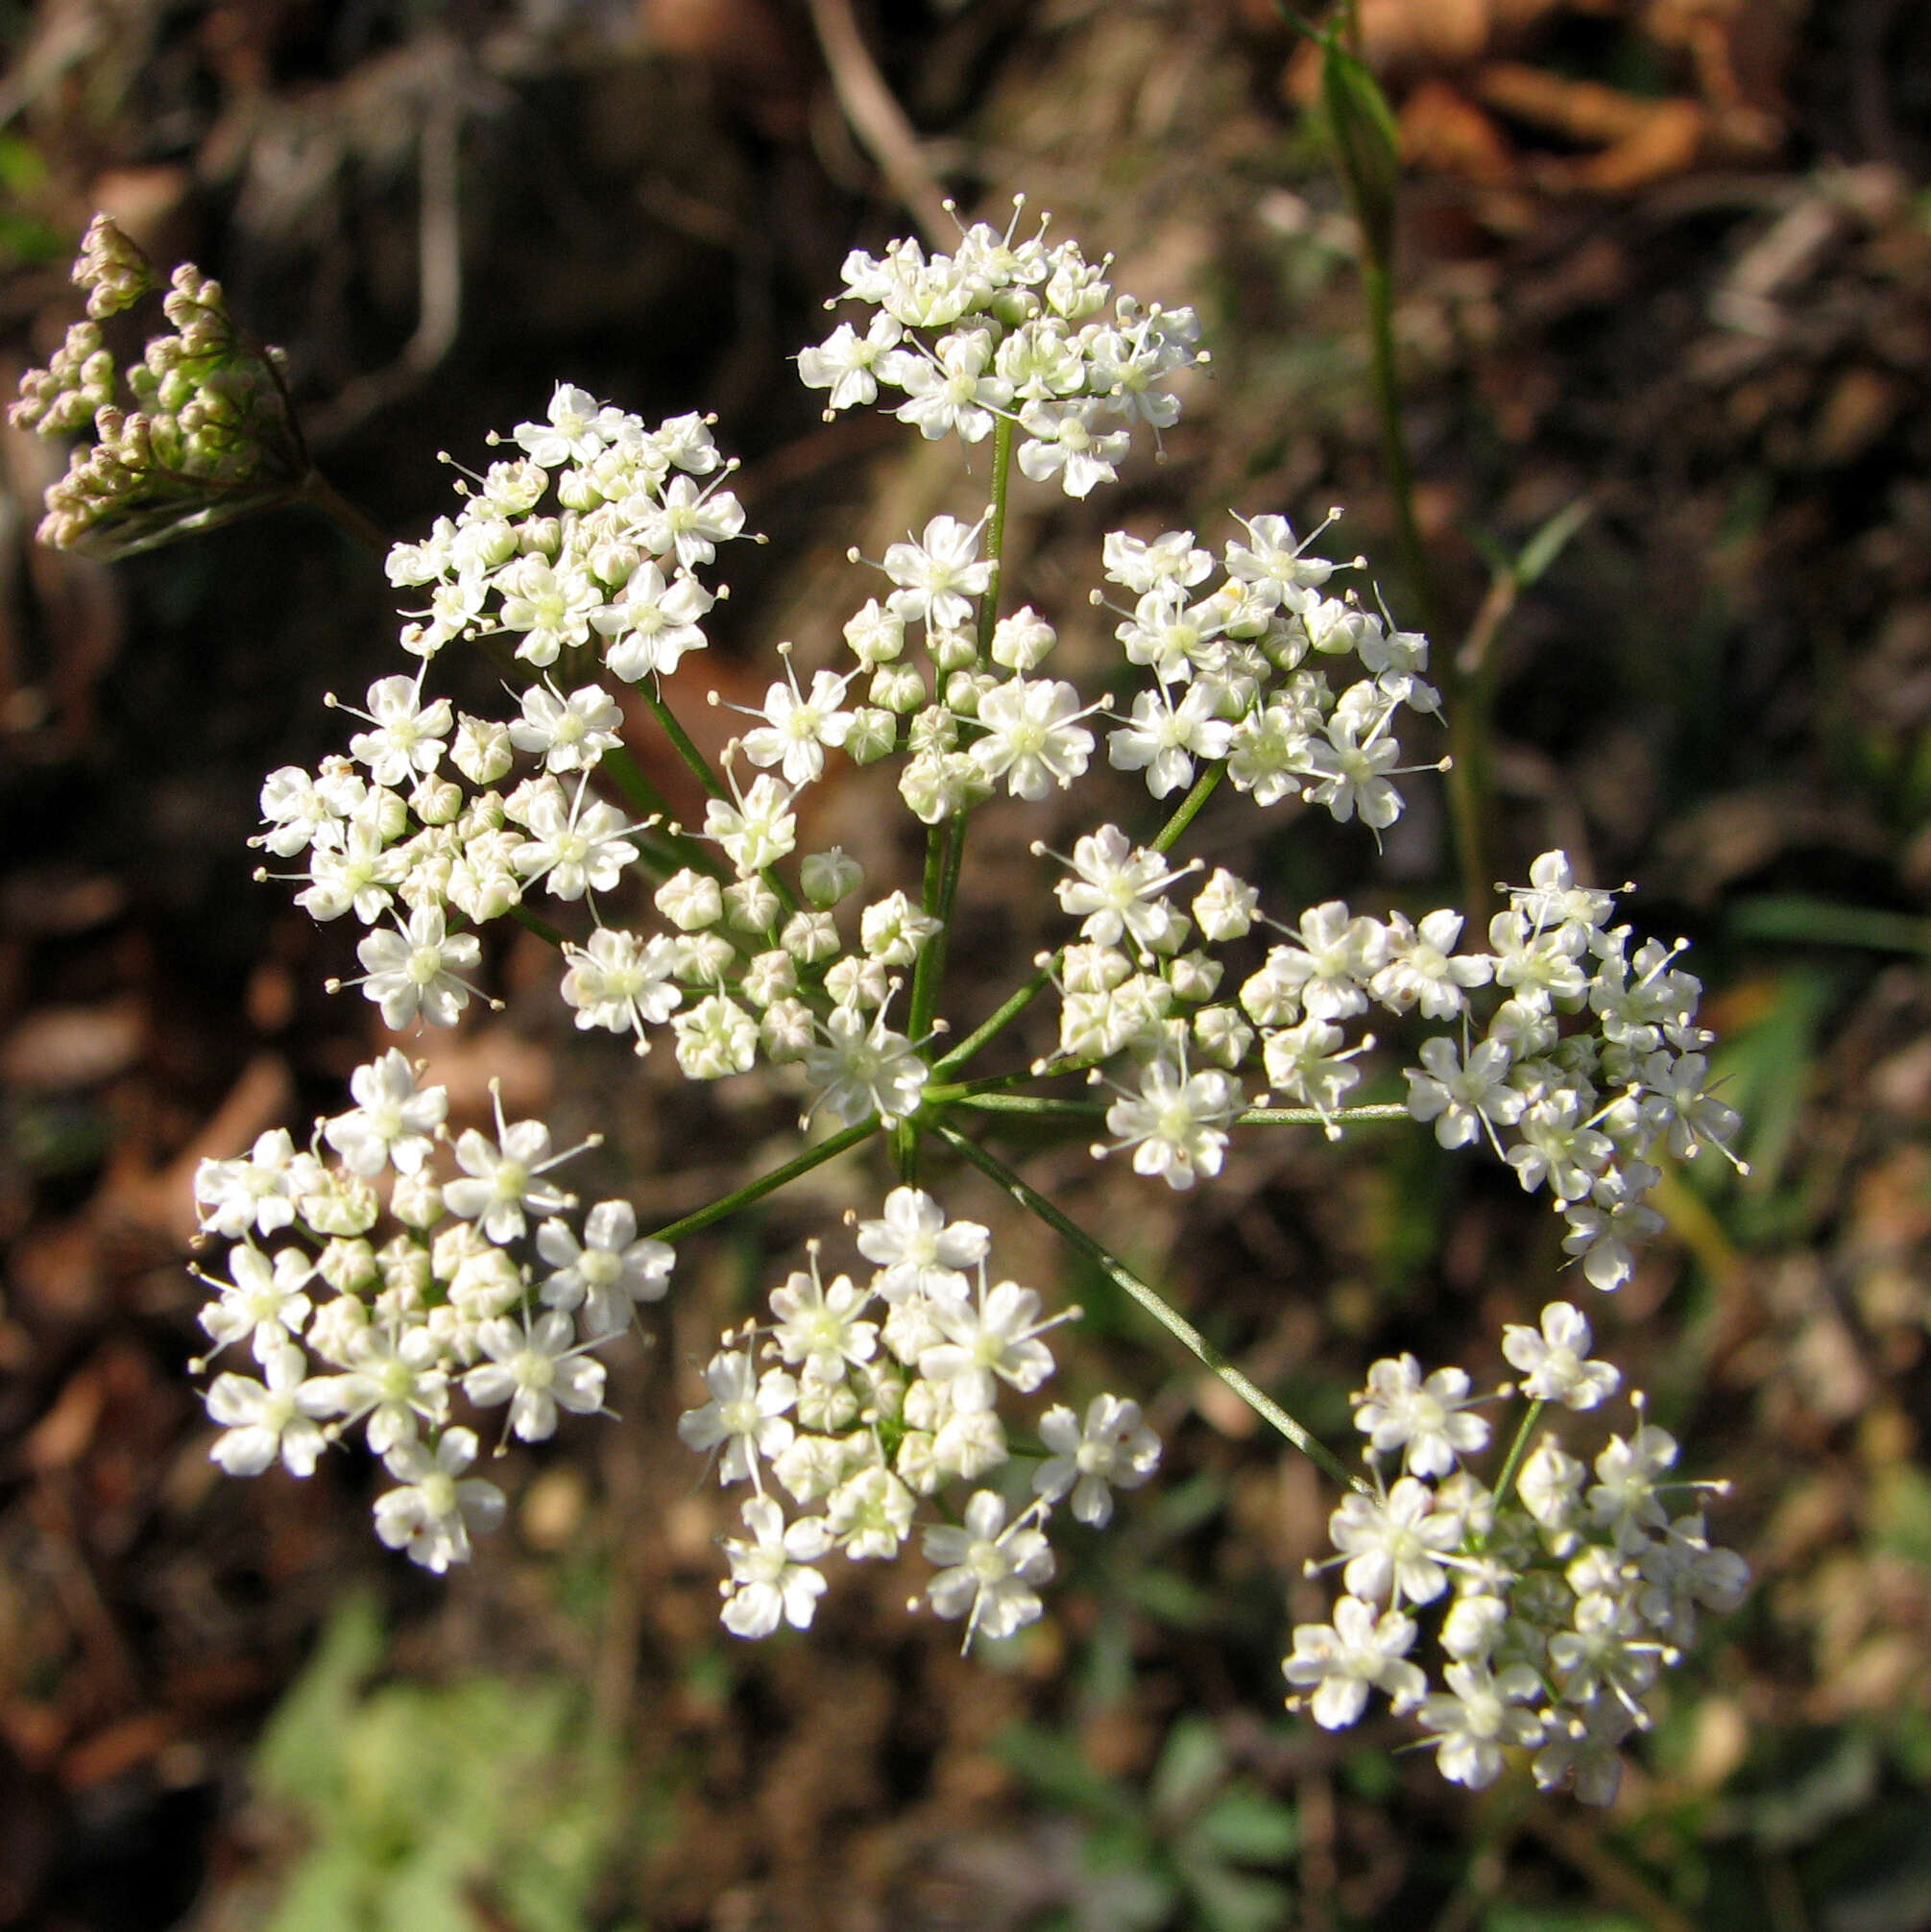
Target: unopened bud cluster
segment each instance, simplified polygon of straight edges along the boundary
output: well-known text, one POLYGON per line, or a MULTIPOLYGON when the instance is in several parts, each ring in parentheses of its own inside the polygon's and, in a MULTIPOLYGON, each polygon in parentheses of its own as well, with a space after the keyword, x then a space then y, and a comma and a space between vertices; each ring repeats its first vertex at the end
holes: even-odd
POLYGON ((1570 1303, 1545 1307, 1538 1327, 1509 1325, 1502 1345, 1531 1404, 1500 1487, 1490 1488, 1466 1465, 1490 1445, 1490 1425, 1477 1406, 1509 1398, 1508 1385, 1482 1399, 1459 1367, 1424 1375, 1412 1355, 1374 1363, 1355 1409, 1371 1483, 1344 1498, 1330 1519, 1336 1557, 1313 1569, 1340 1568, 1344 1590, 1328 1624, 1298 1626, 1283 1672, 1318 1724, 1333 1729, 1355 1724, 1379 1690, 1397 1714, 1416 1716, 1445 1778, 1476 1790, 1494 1783, 1511 1758, 1527 1760, 1540 1788, 1571 1787, 1584 1803, 1609 1804, 1622 1777, 1621 1746, 1653 1723, 1659 1677, 1695 1638, 1698 1607, 1726 1612, 1740 1603, 1749 1579, 1741 1558, 1709 1542, 1700 1497, 1726 1485, 1671 1479, 1679 1449, 1631 1394, 1636 1425, 1583 1461, 1542 1417, 1600 1408, 1620 1387, 1618 1370, 1589 1357, 1591 1327, 1570 1303), (1421 1647, 1421 1616, 1435 1623, 1434 1646, 1421 1647))
POLYGON ((94 440, 74 449, 66 475, 49 489, 38 539, 49 545, 111 556, 124 554, 285 497, 305 480, 309 465, 273 350, 257 349, 239 332, 228 312, 220 284, 184 262, 174 271, 162 306, 173 331, 149 340, 142 360, 119 369, 98 325, 139 301, 157 283, 153 269, 136 247, 106 215, 94 217, 73 277, 88 292, 88 319, 73 324, 46 369, 26 372, 9 421, 49 434, 79 434, 91 428, 94 440), (122 382, 133 407, 120 405, 122 382))

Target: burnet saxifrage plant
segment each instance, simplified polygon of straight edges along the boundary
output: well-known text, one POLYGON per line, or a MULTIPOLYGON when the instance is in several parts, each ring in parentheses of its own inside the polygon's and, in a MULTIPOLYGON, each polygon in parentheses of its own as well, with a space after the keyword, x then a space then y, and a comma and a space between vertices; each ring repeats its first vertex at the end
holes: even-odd
MULTIPOLYGON (((1648 1203, 1662 1159, 1726 1150, 1737 1117, 1710 1092, 1697 980, 1551 851, 1470 946, 1461 915, 1267 907, 1253 883, 1182 855, 1195 815, 1223 787, 1264 811, 1297 799, 1377 835, 1403 811, 1398 721, 1438 710, 1424 637, 1397 629, 1359 576, 1270 514, 1236 519, 1218 555, 1189 532, 1106 536, 1098 562, 1120 653, 1104 693, 1053 675, 1054 625, 1003 582, 1010 469, 1085 498, 1180 414, 1171 379, 1201 360, 1195 315, 1122 295, 1074 243, 1017 237, 967 227, 949 256, 905 241, 844 265, 846 319, 797 362, 833 412, 878 403, 931 440, 957 436, 989 492, 976 522, 939 515, 860 572, 839 664, 800 674, 784 645, 767 694, 713 770, 667 707, 659 681, 705 644, 719 552, 745 524, 705 418, 646 424, 566 383, 422 540, 388 550, 406 665, 369 688, 340 756, 268 775, 259 841, 314 919, 360 924, 358 988, 392 1029, 454 1026, 481 993, 479 927, 512 915, 553 941, 574 1024, 670 1052, 690 1080, 780 1068, 816 1136, 794 1160, 651 1235, 623 1199, 579 1207, 547 1126, 530 1119, 448 1133, 447 1095, 397 1048, 356 1070, 344 1112, 199 1171, 202 1229, 228 1248, 206 1274, 213 1460, 230 1474, 310 1473, 326 1447, 359 1435, 394 1481, 374 1506, 376 1535, 436 1572, 466 1559, 505 1501, 475 1468, 481 1431, 534 1441, 603 1403, 602 1347, 670 1289, 679 1240, 829 1160, 876 1144, 897 1175, 833 1259, 814 1240, 757 1319, 722 1336, 678 1433, 741 1501, 741 1532, 724 1541, 723 1625, 742 1638, 808 1625, 838 1561, 912 1560, 925 1605, 973 1637, 1004 1638, 1039 1616, 1064 1518, 1097 1531, 1157 1466, 1161 1445, 1129 1397, 1052 1402, 1053 1331, 1076 1315, 1003 1273, 985 1226, 953 1217, 921 1170, 935 1145, 1035 1213, 1156 1316, 1336 1481, 1333 1621, 1292 1630, 1288 1699, 1329 1728, 1354 1724, 1377 1692, 1418 1723, 1445 1777, 1480 1788, 1525 1755, 1538 1783, 1606 1803, 1661 1671, 1746 1584, 1741 1559, 1708 1541, 1700 1484, 1675 1478, 1678 1445, 1643 1413, 1587 1461, 1564 1448, 1562 1423, 1616 1399, 1621 1382, 1571 1300, 1503 1335, 1513 1389, 1402 1356, 1373 1364, 1354 1405, 1364 1472, 1355 1473, 1215 1352, 1157 1292, 973 1136, 1000 1111, 1097 1122, 1095 1152, 1175 1191, 1215 1178, 1232 1135, 1409 1115, 1447 1147, 1486 1148, 1553 1203, 1585 1291, 1614 1292, 1661 1220, 1648 1203), (1074 786, 1100 761, 1146 783, 1150 837, 1103 822, 1035 859, 1066 935, 983 1024, 959 1038, 943 1017, 948 937, 975 809, 998 793, 1038 803, 1074 786), (875 883, 842 850, 800 850, 798 800, 839 761, 887 765, 927 843, 922 881, 875 883), (702 826, 672 824, 626 748, 617 685, 632 686, 709 795, 702 826), (524 684, 511 716, 471 716, 435 692, 442 652, 482 640, 524 684), (1376 1010, 1422 1024, 1405 1105, 1352 1106, 1376 1010), (1057 1048, 1020 1072, 982 1072, 986 1052, 1037 999, 1057 1004, 1057 1048), (1029 1485, 993 1482, 1015 1457, 1031 1462, 1029 1485)), ((179 333, 151 344, 126 414, 92 321, 24 385, 15 420, 99 433, 50 499, 48 540, 126 548, 259 483, 263 416, 282 451, 300 448, 272 363, 231 326, 218 286, 181 269, 167 303, 179 333)), ((152 272, 112 226, 98 221, 76 271, 97 320, 139 298, 152 272)), ((284 464, 279 499, 318 491, 284 464)))

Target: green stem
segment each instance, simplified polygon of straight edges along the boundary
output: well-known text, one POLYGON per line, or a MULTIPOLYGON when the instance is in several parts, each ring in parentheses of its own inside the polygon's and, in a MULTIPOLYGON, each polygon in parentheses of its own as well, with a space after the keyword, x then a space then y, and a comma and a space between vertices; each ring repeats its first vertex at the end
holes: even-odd
POLYGON ((311 468, 296 493, 299 499, 309 503, 323 512, 350 538, 378 557, 385 557, 390 547, 389 541, 375 524, 333 486, 320 471, 311 468))
MULTIPOLYGON (((1061 948, 1006 1000, 990 1017, 934 1065, 934 1074, 948 1074, 964 1065, 1024 1011, 1051 982, 1051 972, 1061 956, 1061 948)), ((1151 849, 1166 855, 1197 815, 1225 775, 1224 761, 1207 767, 1151 842, 1151 849)))
POLYGON ((1004 1002, 963 1041, 934 1064, 933 1074, 948 1074, 964 1065, 1024 1011, 1050 981, 1050 969, 1060 956, 1055 953, 1047 966, 1041 967, 1007 999, 1004 1002))
POLYGON ((777 1190, 862 1143, 880 1131, 880 1124, 875 1117, 845 1129, 715 1201, 655 1231, 652 1238, 672 1244, 708 1226, 777 1190))
POLYGON ((730 794, 722 780, 678 720, 658 690, 646 682, 637 688, 683 760, 709 796, 726 800, 730 794))
POLYGON ((1018 1203, 1043 1220, 1180 1341, 1193 1355, 1235 1390, 1260 1416, 1336 1482, 1364 1493, 1371 1493, 1366 1483, 1352 1472, 1291 1414, 1249 1379, 1158 1292, 1087 1232, 993 1155, 952 1127, 940 1123, 934 1131, 956 1152, 977 1168, 1018 1203))
POLYGON ((1239 1125, 1325 1125, 1335 1123, 1408 1120, 1412 1118, 1405 1102, 1366 1103, 1353 1107, 1333 1109, 1324 1114, 1314 1108, 1258 1107, 1247 1109, 1236 1116, 1233 1123, 1239 1125))
POLYGON ((1530 1449, 1533 1432, 1546 1406, 1544 1401, 1533 1401, 1524 1414, 1493 1489, 1494 1508, 1498 1513, 1505 1508, 1530 1449))
POLYGON ((511 917, 538 937, 558 950, 562 950, 567 942, 564 933, 519 902, 509 908, 511 917))
POLYGON ((1012 417, 1002 415, 996 419, 992 458, 991 493, 987 521, 987 555, 992 567, 991 578, 979 605, 977 640, 979 659, 985 662, 998 619, 1002 575, 1002 555, 1006 525, 1007 496, 1015 426, 1012 417))
MULTIPOLYGON (((1440 652, 1448 701, 1448 736, 1452 761, 1447 778, 1447 799, 1465 911, 1471 920, 1484 925, 1492 902, 1492 754, 1493 652, 1484 648, 1472 656, 1466 647, 1460 653, 1440 652)), ((1372 387, 1387 480, 1395 510, 1397 542, 1403 568, 1426 632, 1438 638, 1442 612, 1417 512, 1412 470, 1402 408, 1394 333, 1391 264, 1372 257, 1364 238, 1361 274, 1369 324, 1372 387)))
POLYGON ((1218 787, 1225 774, 1226 766, 1223 761, 1210 764, 1195 781, 1183 800, 1151 842, 1151 849, 1166 856, 1195 819, 1218 787))

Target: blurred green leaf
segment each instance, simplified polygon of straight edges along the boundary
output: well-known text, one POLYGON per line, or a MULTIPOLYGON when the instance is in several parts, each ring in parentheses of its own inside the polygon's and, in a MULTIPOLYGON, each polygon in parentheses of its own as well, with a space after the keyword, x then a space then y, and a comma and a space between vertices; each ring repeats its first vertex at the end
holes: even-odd
POLYGON ((1931 954, 1931 920, 1871 908, 1860 908, 1798 894, 1738 898, 1729 907, 1726 923, 1731 937, 1887 952, 1931 954))
POLYGON ((1321 102, 1338 166, 1371 259, 1385 266, 1391 260, 1400 172, 1399 137, 1392 110, 1373 72, 1341 46, 1337 32, 1331 29, 1324 37, 1321 72, 1321 102))
POLYGON ((1299 1843, 1297 1816, 1288 1805, 1243 1786, 1233 1788, 1212 1802, 1196 1821, 1194 1833, 1228 1860, 1257 1864, 1279 1864, 1293 1855, 1299 1843))

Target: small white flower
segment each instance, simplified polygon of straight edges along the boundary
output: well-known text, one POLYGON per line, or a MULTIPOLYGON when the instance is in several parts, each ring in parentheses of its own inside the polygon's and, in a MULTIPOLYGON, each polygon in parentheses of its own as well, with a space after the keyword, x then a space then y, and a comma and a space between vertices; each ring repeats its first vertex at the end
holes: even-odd
POLYGON ((820 1025, 820 1036, 803 1054, 804 1071, 814 1094, 812 1113, 820 1108, 842 1124, 854 1124, 875 1113, 887 1126, 915 1113, 931 1071, 908 1039, 886 1026, 882 1007, 868 1019, 853 1005, 837 1005, 820 1025))
POLYGON ((992 565, 978 556, 983 522, 967 525, 947 515, 929 519, 920 540, 893 543, 886 550, 883 567, 892 582, 901 587, 888 598, 888 607, 901 620, 923 621, 935 632, 963 628, 974 614, 971 600, 983 594, 991 582, 992 565))
POLYGON ((844 745, 854 715, 842 708, 849 680, 823 669, 813 673, 809 692, 801 691, 787 655, 785 661, 786 680, 770 685, 761 713, 764 723, 744 736, 744 750, 754 766, 777 766, 784 783, 795 789, 821 777, 827 749, 844 745))
POLYGON ((877 1324, 857 1318, 871 1298, 871 1291, 858 1289, 846 1274, 837 1275, 828 1288, 821 1280, 814 1250, 809 1270, 795 1270, 769 1297, 777 1322, 772 1338, 780 1357, 788 1364, 802 1364, 804 1381, 827 1384, 842 1380, 849 1366, 869 1363, 877 1352, 877 1324))
POLYGON ((850 324, 840 324, 823 344, 800 351, 797 358, 800 379, 809 388, 829 390, 827 414, 875 401, 879 393, 875 371, 881 355, 898 345, 904 336, 902 326, 890 314, 875 314, 864 337, 859 337, 850 324))
POLYGON ((1071 1493, 1071 1509, 1075 1519, 1098 1529, 1106 1526, 1113 1513, 1112 1488, 1136 1489, 1150 1477, 1159 1461, 1161 1445, 1155 1433, 1145 1425, 1137 1403, 1102 1393, 1089 1403, 1083 1424, 1071 1408, 1056 1405, 1040 1419, 1040 1437, 1053 1455, 1033 1470, 1034 1493, 1054 1503, 1071 1493))
POLYGON ((758 873, 792 852, 796 842, 796 819, 792 809, 792 794, 776 779, 765 773, 755 780, 749 788, 731 800, 712 797, 708 804, 703 834, 719 844, 730 857, 740 879, 758 873))
POLYGON ((481 1408, 509 1402, 509 1427, 519 1439, 534 1442, 554 1435, 560 1407, 573 1413, 591 1413, 601 1408, 606 1370, 603 1364, 583 1352, 590 1344, 576 1344, 570 1316, 554 1309, 532 1322, 500 1317, 483 1321, 476 1330, 475 1344, 489 1360, 470 1369, 463 1379, 464 1393, 481 1408))
POLYGON ((305 1357, 300 1348, 284 1342, 263 1351, 264 1382, 228 1372, 217 1377, 205 1395, 207 1413, 226 1430, 210 1448, 210 1459, 231 1476, 251 1476, 262 1473, 278 1457, 289 1473, 302 1479, 310 1475, 326 1441, 317 1420, 336 1413, 331 1393, 323 1382, 308 1378, 305 1357))
POLYGON ((688 1446, 702 1453, 723 1445, 718 1476, 725 1484, 749 1478, 762 1493, 758 1462, 777 1457, 792 1442, 795 1428, 784 1413, 797 1402, 798 1385, 788 1373, 774 1369, 759 1376, 748 1351, 719 1351, 703 1371, 712 1399, 706 1405, 682 1413, 678 1425, 679 1438, 688 1446))
POLYGON ((782 1621, 800 1630, 809 1628, 826 1585, 823 1575, 809 1565, 833 1546, 823 1518, 802 1518, 786 1526, 777 1501, 761 1496, 747 1500, 740 1513, 754 1539, 724 1538, 723 1547, 731 1569, 731 1584, 720 1616, 725 1628, 747 1640, 769 1636, 782 1621))
POLYGON ((669 675, 687 652, 706 648, 707 641, 699 622, 714 605, 714 596, 692 577, 683 573, 668 582, 656 563, 645 559, 631 576, 617 600, 591 613, 591 625, 607 640, 604 662, 614 676, 634 684, 654 673, 669 675))
POLYGON ((899 1302, 909 1296, 963 1300, 970 1287, 965 1271, 986 1258, 990 1240, 987 1228, 974 1221, 948 1221, 936 1201, 923 1190, 899 1186, 886 1195, 881 1218, 858 1222, 856 1239, 860 1253, 881 1267, 873 1288, 886 1302, 899 1302))
POLYGON ((1188 1075, 1184 1067, 1158 1056, 1142 1069, 1139 1095, 1122 1094, 1109 1108, 1105 1124, 1116 1140, 1106 1147, 1096 1147, 1096 1153, 1132 1148, 1135 1172, 1161 1177, 1173 1190, 1191 1189, 1197 1174, 1219 1174, 1228 1138, 1226 1128, 1243 1104, 1240 1086, 1229 1075, 1214 1069, 1188 1075))
POLYGON ((1145 770, 1149 793, 1159 799, 1193 782, 1195 757, 1210 761, 1226 756, 1232 741, 1233 724, 1216 717, 1217 692, 1205 681, 1189 684, 1176 704, 1164 681, 1155 691, 1142 692, 1134 704, 1129 723, 1108 734, 1108 761, 1119 770, 1145 770))
POLYGON ((987 1290, 983 1282, 975 1303, 942 1298, 929 1311, 944 1340, 923 1350, 918 1357, 919 1373, 929 1383, 947 1385, 953 1409, 979 1413, 993 1408, 998 1379, 1026 1394, 1039 1388, 1053 1371, 1053 1358, 1039 1335, 1072 1317, 1073 1310, 1040 1320, 1041 1299, 1037 1292, 1005 1280, 987 1290))
POLYGON ((542 758, 544 769, 552 774, 588 769, 621 741, 622 713, 613 698, 600 686, 589 685, 575 690, 566 699, 547 682, 530 687, 522 696, 522 716, 508 726, 508 737, 518 749, 542 758))
POLYGON ((1413 1355, 1372 1363, 1354 1414, 1355 1426, 1368 1437, 1372 1449, 1381 1455, 1402 1450, 1406 1468, 1414 1477, 1443 1477, 1452 1472, 1459 1458, 1479 1452, 1488 1443, 1490 1429, 1487 1420, 1468 1413, 1471 1380, 1460 1368, 1446 1367, 1424 1378, 1413 1355))
POLYGON ((422 703, 420 678, 398 673, 369 686, 366 711, 351 713, 367 718, 373 729, 350 737, 350 750, 356 759, 370 767, 371 779, 377 786, 405 786, 415 776, 435 770, 453 724, 453 709, 446 698, 422 703))
POLYGON ((661 1300, 667 1291, 676 1253, 666 1243, 638 1236, 635 1209, 625 1200, 598 1202, 588 1214, 582 1244, 564 1221, 552 1218, 537 1228, 537 1250, 553 1270, 542 1287, 543 1305, 566 1312, 581 1309, 584 1336, 591 1340, 618 1332, 628 1324, 635 1306, 661 1300))
POLYGON ((326 1123, 323 1136, 338 1150, 350 1172, 366 1178, 381 1173, 386 1165, 401 1175, 419 1171, 433 1150, 435 1138, 447 1116, 447 1091, 441 1085, 418 1088, 416 1068, 400 1051, 393 1048, 374 1061, 355 1069, 349 1085, 357 1107, 326 1123))
POLYGON ((1070 865, 1075 877, 1059 881, 1055 888, 1063 911, 1081 920, 1081 936, 1101 946, 1114 947, 1125 933, 1143 950, 1154 950, 1171 930, 1174 913, 1154 896, 1181 875, 1169 870, 1164 856, 1146 848, 1134 848, 1116 826, 1107 825, 1076 841, 1070 865))
POLYGON ((1620 1373, 1608 1363, 1587 1359, 1592 1338, 1589 1322, 1573 1305, 1557 1300, 1542 1309, 1539 1330, 1516 1323, 1505 1326, 1502 1346, 1507 1361, 1523 1374, 1522 1392, 1535 1401, 1559 1401, 1572 1410, 1582 1411, 1597 1407, 1620 1387, 1620 1373))
POLYGON ((528 1212, 546 1215, 573 1205, 576 1197, 543 1176, 579 1149, 552 1153, 549 1127, 536 1119, 507 1124, 502 1112, 500 1091, 494 1092, 497 1134, 495 1142, 476 1128, 466 1129, 456 1142, 455 1158, 464 1175, 444 1185, 443 1199, 448 1213, 475 1223, 488 1241, 500 1245, 523 1235, 528 1212))
POLYGON ((273 1260, 245 1240, 232 1248, 228 1257, 230 1284, 210 1283, 220 1291, 219 1298, 204 1307, 198 1319, 218 1349, 245 1337, 252 1337, 252 1351, 262 1364, 300 1334, 313 1305, 305 1290, 314 1274, 314 1265, 300 1249, 290 1246, 277 1250, 273 1260))
POLYGON ((976 717, 986 733, 971 746, 971 755, 990 785, 1004 777, 1010 795, 1034 801, 1047 797, 1054 785, 1063 790, 1086 770, 1094 739, 1078 721, 1084 714, 1074 686, 1060 681, 1015 678, 981 694, 976 717))
POLYGON ((433 1452, 415 1439, 398 1443, 384 1456, 384 1465, 401 1485, 379 1496, 374 1507, 376 1535, 388 1548, 404 1548, 410 1558, 440 1575, 453 1562, 467 1561, 471 1554, 471 1527, 483 1534, 495 1528, 504 1514, 505 1498, 494 1483, 460 1475, 474 1460, 478 1442, 472 1431, 458 1428, 446 1431, 433 1452))
POLYGON ((432 1026, 452 1026, 474 990, 460 975, 481 963, 480 942, 472 933, 448 934, 443 910, 430 905, 413 911, 405 925, 372 931, 359 942, 356 956, 366 970, 360 983, 367 997, 378 1004, 385 1026, 398 1031, 419 1017, 432 1026))
POLYGON ((1331 1540, 1347 1559, 1343 1572, 1344 1587, 1352 1594, 1372 1603, 1393 1598, 1419 1604, 1435 1601, 1446 1587, 1447 1576, 1439 1558, 1459 1545, 1462 1529, 1453 1515, 1436 1509, 1434 1493, 1417 1478, 1403 1476, 1382 1499, 1350 1492, 1330 1518, 1331 1540))
POLYGON ((1044 1534, 1029 1523, 1030 1510, 1006 1527, 1004 1504, 994 1492, 979 1489, 968 1503, 963 1527, 940 1526, 926 1531, 923 1549, 928 1560, 940 1567, 927 1588, 934 1612, 948 1620, 966 1619, 965 1649, 978 1633, 995 1639, 1005 1638, 1040 1616, 1043 1607, 1034 1586, 1050 1582, 1056 1566, 1044 1534))
POLYGON ((1294 1652, 1283 1661, 1283 1673, 1291 1684, 1315 1687, 1309 1708, 1316 1723, 1329 1730, 1350 1726, 1363 1715, 1370 1687, 1385 1690, 1398 1712, 1412 1709, 1421 1702, 1427 1679, 1419 1667, 1405 1660, 1418 1634, 1414 1621, 1392 1607, 1379 1614, 1371 1604, 1346 1595, 1336 1603, 1333 1625, 1301 1625, 1293 1630, 1294 1652))
POLYGON ((1504 1748, 1535 1745, 1545 1730, 1540 1717, 1518 1706, 1541 1696, 1543 1687, 1536 1672, 1525 1664, 1512 1663, 1493 1675, 1486 1664, 1459 1660, 1446 1665, 1444 1676, 1450 1690, 1425 1697, 1418 1713, 1422 1726, 1436 1736, 1436 1765, 1445 1778, 1473 1790, 1485 1789, 1499 1778, 1505 1763, 1504 1748))

